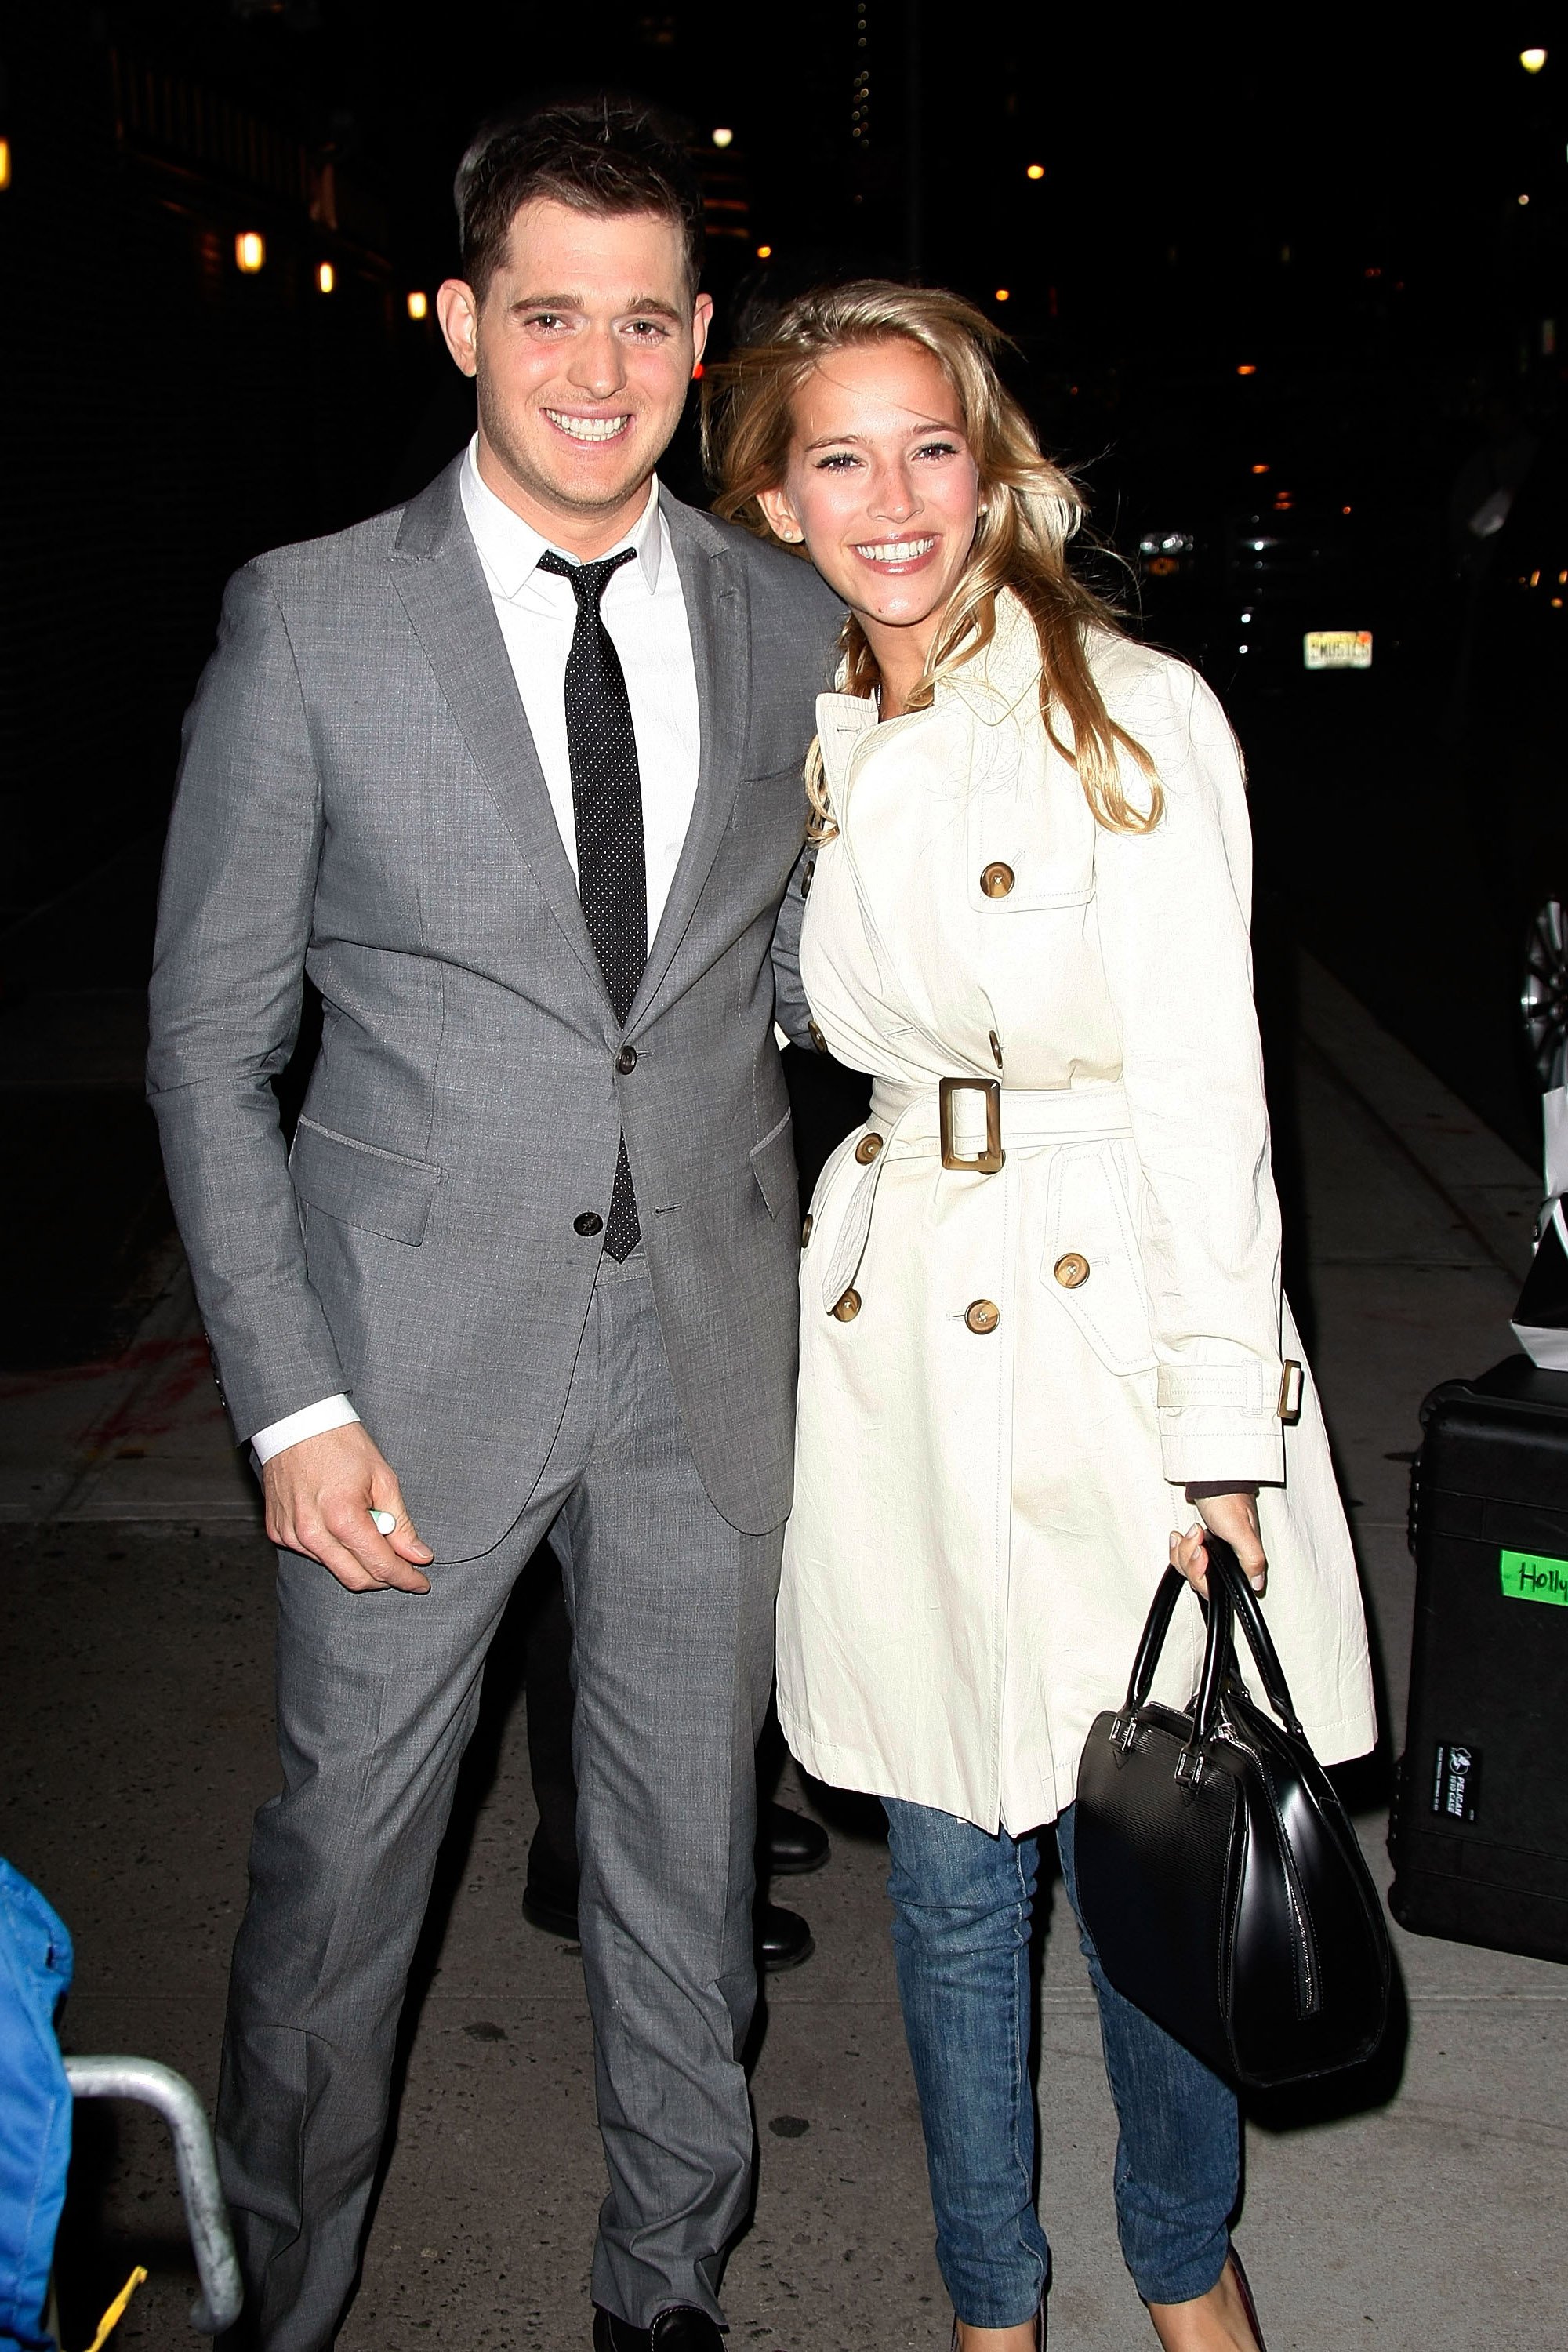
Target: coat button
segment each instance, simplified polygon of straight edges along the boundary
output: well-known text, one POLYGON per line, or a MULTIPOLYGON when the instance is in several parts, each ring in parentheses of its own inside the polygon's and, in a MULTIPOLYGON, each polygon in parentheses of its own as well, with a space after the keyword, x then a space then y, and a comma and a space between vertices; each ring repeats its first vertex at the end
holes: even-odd
POLYGON ((876 1160, 883 1148, 883 1138, 873 1132, 863 1137, 856 1147, 855 1158, 861 1165, 868 1165, 876 1160))
POLYGON ((634 1046, 625 1045, 616 1056, 616 1068, 620 1075, 629 1075, 637 1067, 638 1056, 634 1046))
POLYGON ((1005 862, 998 861, 988 865, 983 871, 980 878, 983 893, 992 899, 999 899, 1010 894, 1015 887, 1016 876, 1013 868, 1005 862))
POLYGON ((803 1250, 809 1244, 814 1221, 812 1214, 808 1213, 803 1223, 801 1233, 801 1246, 803 1250))
POLYGON ((1089 1261, 1081 1254, 1070 1251, 1057 1261, 1054 1267, 1055 1279, 1065 1288, 1071 1289, 1079 1286, 1088 1280, 1091 1270, 1089 1261))
POLYGON ((809 1034, 816 1050, 823 1053, 827 1052, 826 1040, 815 1020, 809 1020, 807 1026, 809 1034))
POLYGON ((1000 1070, 1004 1067, 1004 1058, 1002 1045, 997 1033, 993 1029, 989 1034, 990 1046, 996 1067, 1000 1070))
POLYGON ((801 897, 803 900, 808 898, 815 874, 816 861, 815 857, 808 861, 802 873, 801 888, 801 897))
POLYGON ((576 1216, 574 1221, 574 1229, 580 1236, 588 1237, 599 1234, 603 1228, 603 1220, 596 1213, 585 1212, 576 1216))
POLYGON ((967 1308, 964 1319, 970 1330, 978 1335, 985 1335, 994 1331, 1000 1322, 1000 1310, 995 1303, 988 1299, 982 1298, 974 1301, 967 1308))
POLYGON ((851 1286, 845 1291, 831 1310, 834 1317, 841 1322, 852 1321, 860 1312, 862 1301, 857 1290, 851 1286))

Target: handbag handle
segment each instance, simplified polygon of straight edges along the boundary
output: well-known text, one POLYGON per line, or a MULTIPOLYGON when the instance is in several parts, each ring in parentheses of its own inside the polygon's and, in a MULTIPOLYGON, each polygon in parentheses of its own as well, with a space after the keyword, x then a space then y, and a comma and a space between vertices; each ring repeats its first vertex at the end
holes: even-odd
POLYGON ((1210 1590, 1215 1590, 1213 1570, 1217 1567, 1220 1583, 1225 1587, 1233 1614, 1239 1622, 1272 1709, 1292 1736, 1306 1738, 1294 1706, 1279 1658, 1270 1635, 1257 1594, 1228 1542, 1207 1532, 1204 1540, 1210 1562, 1210 1590))
MULTIPOLYGON (((1256 1595, 1229 1543, 1207 1530, 1204 1539, 1210 1565, 1205 1658, 1194 1715, 1194 1733, 1178 1763, 1178 1778, 1192 1779, 1199 1770, 1200 1750, 1212 1736, 1225 1684, 1237 1666, 1232 1633, 1237 1617, 1271 1707, 1293 1736, 1305 1736, 1294 1708, 1284 1673, 1256 1595)), ((1188 1580, 1173 1564, 1163 1575, 1148 1614, 1132 1666, 1126 1699, 1111 1727, 1112 1742, 1124 1750, 1135 1735, 1137 1712, 1146 1703, 1176 1606, 1188 1580)))

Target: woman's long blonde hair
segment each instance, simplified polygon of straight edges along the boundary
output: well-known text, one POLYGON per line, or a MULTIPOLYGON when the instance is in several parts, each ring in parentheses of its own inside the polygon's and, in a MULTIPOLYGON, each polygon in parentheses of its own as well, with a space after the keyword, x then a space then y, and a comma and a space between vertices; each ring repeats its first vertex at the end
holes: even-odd
MULTIPOLYGON (((720 485, 715 511, 780 544, 763 515, 758 493, 784 486, 789 461, 795 394, 819 363, 835 351, 900 339, 931 353, 954 392, 978 474, 981 513, 972 546, 933 641, 910 709, 929 708, 937 685, 993 640, 997 590, 1011 589, 1031 617, 1039 643, 1041 714, 1054 745, 1075 765, 1094 818, 1107 829, 1142 834, 1159 823, 1163 799, 1152 759, 1108 712, 1085 651, 1089 630, 1117 631, 1115 613, 1069 571, 1065 551, 1082 521, 1082 507, 1066 473, 1043 456, 1025 413, 1001 382, 992 355, 1005 339, 982 313, 951 291, 868 279, 806 294, 782 310, 766 341, 743 349, 703 377, 703 446, 710 475, 720 485), (1149 781, 1146 807, 1131 803, 1121 784, 1121 752, 1125 752, 1149 781)), ((867 696, 881 682, 878 665, 859 622, 850 614, 841 637, 845 691, 867 696)), ((806 769, 817 840, 836 830, 816 743, 806 769)))

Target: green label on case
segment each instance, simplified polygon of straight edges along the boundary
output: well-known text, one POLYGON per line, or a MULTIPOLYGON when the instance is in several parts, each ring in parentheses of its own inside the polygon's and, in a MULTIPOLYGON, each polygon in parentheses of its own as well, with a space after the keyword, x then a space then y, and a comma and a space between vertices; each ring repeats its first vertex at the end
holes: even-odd
POLYGON ((1568 1606, 1568 1560, 1504 1549, 1500 1553, 1501 1587, 1504 1597, 1533 1601, 1561 1606, 1568 1606))

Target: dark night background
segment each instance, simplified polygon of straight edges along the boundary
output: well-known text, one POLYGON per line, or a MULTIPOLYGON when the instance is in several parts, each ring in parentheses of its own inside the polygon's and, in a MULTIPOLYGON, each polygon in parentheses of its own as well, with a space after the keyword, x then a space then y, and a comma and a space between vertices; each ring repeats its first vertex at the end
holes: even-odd
MULTIPOLYGON (((1200 662, 1228 702, 1249 757, 1258 846, 1261 996, 1288 1024, 1289 953, 1305 941, 1503 1135, 1533 1157, 1539 1120, 1517 1010, 1527 924, 1568 890, 1563 763, 1550 681, 1561 673, 1568 548, 1562 448, 1568 54, 1527 74, 1519 51, 1548 31, 1528 10, 1483 12, 1457 32, 1402 11, 1333 17, 937 8, 923 0, 805 0, 788 8, 370 5, 370 0, 200 0, 98 7, 39 0, 10 9, 0 41, 0 244, 13 336, 4 384, 1 970, 9 1003, 95 991, 135 1023, 180 714, 211 641, 223 577, 258 548, 344 525, 421 485, 467 437, 472 401, 410 303, 454 267, 451 173, 475 123, 532 95, 608 83, 648 94, 682 117, 705 179, 720 339, 742 304, 866 268, 955 284, 1014 337, 1013 376, 1049 446, 1081 470, 1101 551, 1089 559, 1141 628, 1200 662), (1304 631, 1372 630, 1372 669, 1307 673, 1304 631), (1507 517, 1488 537, 1468 524, 1497 490, 1507 517), (259 270, 236 266, 244 233, 264 240, 259 270)), ((75 1087, 43 1069, 27 1108, 37 1139, 12 1219, 13 1358, 41 1362, 110 1343, 139 1260, 167 1231, 149 1118, 131 1095, 75 1087)), ((684 496, 704 497, 689 431, 665 470, 684 496)))

